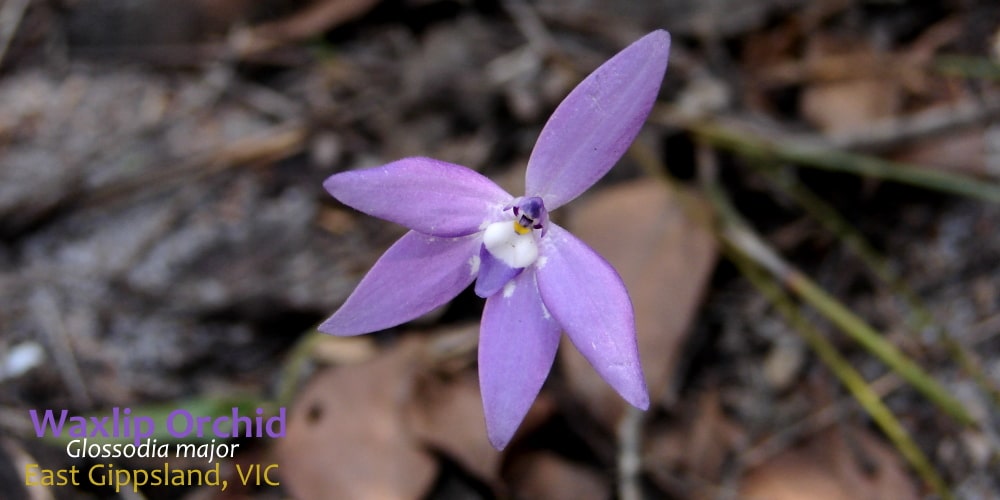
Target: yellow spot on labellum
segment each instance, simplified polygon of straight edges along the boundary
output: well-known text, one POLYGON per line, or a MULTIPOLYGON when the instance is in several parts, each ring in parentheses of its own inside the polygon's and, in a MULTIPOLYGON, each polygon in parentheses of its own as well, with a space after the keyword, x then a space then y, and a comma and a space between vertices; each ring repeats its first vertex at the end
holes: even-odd
POLYGON ((519 222, 518 220, 513 221, 513 226, 516 233, 522 235, 528 234, 532 228, 523 226, 519 222))

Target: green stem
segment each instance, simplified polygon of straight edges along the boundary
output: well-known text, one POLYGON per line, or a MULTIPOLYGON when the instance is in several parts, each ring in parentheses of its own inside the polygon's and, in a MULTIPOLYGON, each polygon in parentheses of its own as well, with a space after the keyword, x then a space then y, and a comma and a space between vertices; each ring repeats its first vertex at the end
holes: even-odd
POLYGON ((756 288, 761 291, 810 346, 820 359, 835 375, 865 410, 925 482, 943 499, 950 499, 954 498, 945 482, 896 417, 862 376, 840 354, 832 344, 803 317, 792 301, 773 280, 768 279, 764 271, 751 263, 748 256, 741 254, 739 248, 726 246, 727 255, 756 288))
POLYGON ((923 370, 860 318, 827 293, 804 275, 796 271, 785 277, 786 286, 805 300, 842 331, 847 334, 889 366, 939 407, 965 425, 974 425, 974 420, 961 403, 923 370))
POLYGON ((828 320, 899 374, 932 402, 964 425, 974 425, 974 420, 961 403, 929 375, 865 322, 818 286, 805 275, 786 262, 744 223, 725 195, 717 185, 710 185, 705 187, 709 198, 720 215, 722 224, 718 231, 719 237, 725 244, 739 249, 814 308, 828 320))
POLYGON ((984 57, 980 57, 959 55, 944 55, 935 59, 932 64, 935 70, 945 75, 967 78, 975 78, 996 80, 1000 80, 1000 64, 984 57))
POLYGON ((855 253, 877 278, 906 303, 909 309, 907 321, 910 330, 915 332, 930 328, 936 332, 938 339, 966 374, 970 376, 985 393, 989 394, 994 403, 1000 406, 1000 389, 984 371, 978 358, 952 337, 947 328, 936 323, 932 314, 892 267, 887 259, 871 246, 863 235, 846 220, 831 206, 783 169, 772 167, 762 167, 761 171, 785 194, 789 196, 812 217, 822 224, 842 241, 848 249, 855 253))
POLYGON ((688 125, 688 129, 702 140, 716 147, 730 151, 749 158, 793 163, 798 165, 883 179, 974 198, 1000 204, 1000 186, 968 177, 916 165, 889 161, 871 156, 841 151, 821 145, 792 139, 774 140, 748 130, 741 130, 706 121, 688 125))

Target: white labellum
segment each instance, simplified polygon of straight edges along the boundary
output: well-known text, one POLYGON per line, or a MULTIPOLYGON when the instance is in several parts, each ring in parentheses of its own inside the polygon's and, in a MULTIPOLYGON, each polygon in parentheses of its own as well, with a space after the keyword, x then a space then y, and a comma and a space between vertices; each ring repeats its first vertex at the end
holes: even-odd
POLYGON ((524 268, 535 262, 538 257, 538 246, 532 231, 528 231, 522 234, 516 229, 517 222, 507 221, 491 223, 486 229, 483 236, 483 242, 486 249, 496 258, 512 268, 524 268))

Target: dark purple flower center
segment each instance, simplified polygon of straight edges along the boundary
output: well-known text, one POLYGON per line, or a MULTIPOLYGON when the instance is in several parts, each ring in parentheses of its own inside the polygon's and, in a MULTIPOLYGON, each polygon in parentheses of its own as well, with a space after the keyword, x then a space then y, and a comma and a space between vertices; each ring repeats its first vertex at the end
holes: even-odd
POLYGON ((529 197, 521 199, 518 204, 512 205, 512 210, 515 217, 515 230, 519 234, 526 234, 533 229, 544 229, 547 222, 547 212, 544 206, 543 200, 539 197, 529 197))

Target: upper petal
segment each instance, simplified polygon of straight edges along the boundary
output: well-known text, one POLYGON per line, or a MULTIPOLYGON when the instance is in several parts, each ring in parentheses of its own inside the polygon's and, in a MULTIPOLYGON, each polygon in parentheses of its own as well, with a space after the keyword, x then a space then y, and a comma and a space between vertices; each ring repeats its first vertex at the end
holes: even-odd
POLYGON ((471 283, 478 271, 478 249, 482 241, 477 235, 454 238, 438 238, 410 231, 384 253, 336 313, 319 326, 319 331, 336 335, 357 335, 392 327, 416 318, 448 302, 471 283))
POLYGON ((527 271, 508 283, 503 290, 487 299, 482 318, 479 346, 479 376, 488 436, 495 449, 504 449, 527 413, 538 394, 551 368, 559 342, 559 326, 543 308, 533 272, 527 271))
POLYGON ((541 256, 535 266, 538 286, 544 305, 560 325, 572 342, 602 377, 629 403, 641 409, 647 409, 649 400, 639 358, 632 305, 623 282, 612 266, 585 244, 561 227, 551 224, 548 236, 542 239, 541 256))
POLYGON ((595 183, 618 161, 637 135, 650 111, 657 95, 667 64, 671 37, 666 31, 658 30, 646 35, 623 50, 599 67, 578 85, 558 106, 543 129, 528 162, 526 176, 526 196, 541 196, 550 212, 576 197, 595 183))
POLYGON ((413 157, 403 159, 378 167, 335 174, 324 181, 324 188, 341 202, 367 214, 401 224, 406 227, 430 235, 446 237, 460 236, 479 231, 483 222, 495 220, 502 209, 513 197, 487 178, 466 167, 424 157, 413 157))

